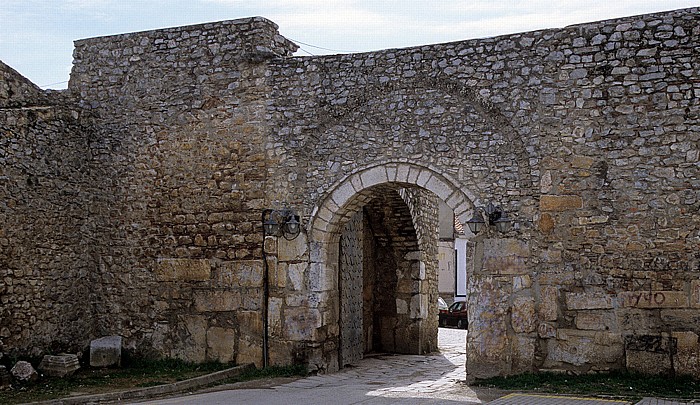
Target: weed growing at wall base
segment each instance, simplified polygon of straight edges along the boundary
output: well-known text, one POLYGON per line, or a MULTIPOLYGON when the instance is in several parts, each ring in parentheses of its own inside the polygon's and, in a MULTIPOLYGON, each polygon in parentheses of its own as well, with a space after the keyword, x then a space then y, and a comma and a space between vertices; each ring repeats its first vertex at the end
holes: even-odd
POLYGON ((686 399, 700 399, 700 380, 687 377, 652 376, 632 373, 613 372, 608 374, 596 374, 574 375, 555 373, 530 373, 508 377, 497 377, 476 380, 473 385, 510 390, 519 390, 523 391, 610 397, 638 400, 644 397, 656 397, 686 399))

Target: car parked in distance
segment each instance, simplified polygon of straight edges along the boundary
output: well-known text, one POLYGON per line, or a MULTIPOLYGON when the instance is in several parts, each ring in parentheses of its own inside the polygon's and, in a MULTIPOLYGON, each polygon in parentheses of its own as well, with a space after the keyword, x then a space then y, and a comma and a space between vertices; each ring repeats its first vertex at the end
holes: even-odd
POLYGON ((443 298, 438 296, 438 309, 440 310, 444 310, 448 309, 448 306, 443 298))
POLYGON ((445 327, 448 326, 455 326, 461 329, 468 329, 468 319, 466 302, 462 301, 456 301, 446 309, 440 309, 439 314, 439 326, 445 327))

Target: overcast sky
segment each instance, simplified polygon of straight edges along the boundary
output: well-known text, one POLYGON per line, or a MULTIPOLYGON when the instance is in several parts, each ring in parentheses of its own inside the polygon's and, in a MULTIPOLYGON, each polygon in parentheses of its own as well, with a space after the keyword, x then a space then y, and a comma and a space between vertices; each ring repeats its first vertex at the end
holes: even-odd
POLYGON ((279 25, 281 34, 302 46, 297 55, 358 52, 462 40, 548 28, 555 28, 577 23, 697 6, 700 0, 522 0, 518 1, 476 0, 467 1, 455 0, 232 0, 0 0, 0 59, 43 88, 66 88, 72 61, 73 40, 91 37, 254 16, 261 16, 271 19, 279 25))

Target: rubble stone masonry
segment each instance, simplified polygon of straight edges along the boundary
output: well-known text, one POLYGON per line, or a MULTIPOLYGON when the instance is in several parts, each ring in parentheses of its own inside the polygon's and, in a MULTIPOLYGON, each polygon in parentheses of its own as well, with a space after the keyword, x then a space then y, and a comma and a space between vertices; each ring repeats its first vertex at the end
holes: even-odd
POLYGON ((396 304, 412 318, 408 325, 425 351, 434 346, 437 231, 432 237, 436 197, 444 200, 462 222, 490 200, 503 208, 518 226, 505 235, 490 229, 470 240, 469 306, 470 324, 467 347, 467 374, 475 377, 547 369, 583 372, 619 369, 700 375, 700 8, 687 9, 497 37, 349 55, 292 57, 297 46, 278 34, 276 24, 260 17, 76 41, 70 85, 66 92, 43 92, 4 64, 0 64, 0 353, 25 355, 84 349, 91 338, 118 334, 137 353, 186 359, 263 363, 263 314, 268 312, 271 363, 303 362, 322 371, 338 368, 338 245, 343 223, 379 196, 399 189, 410 214, 415 240, 388 238, 395 253, 408 246, 420 246, 411 282, 396 304), (262 236, 262 209, 291 207, 302 216, 303 234, 293 240, 262 236), (273 294, 265 301, 266 284, 273 294))

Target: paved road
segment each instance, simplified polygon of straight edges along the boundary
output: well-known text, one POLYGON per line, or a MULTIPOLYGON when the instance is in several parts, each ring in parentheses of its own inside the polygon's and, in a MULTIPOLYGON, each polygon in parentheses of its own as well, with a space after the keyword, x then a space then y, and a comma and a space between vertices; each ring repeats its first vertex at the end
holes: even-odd
POLYGON ((266 389, 234 389, 198 394, 147 402, 151 404, 167 405, 178 404, 258 404, 281 405, 304 404, 332 404, 336 405, 365 404, 481 404, 483 400, 495 399, 492 397, 479 399, 479 395, 462 383, 465 375, 465 362, 466 330, 439 328, 439 343, 441 353, 427 356, 400 355, 383 355, 371 356, 362 360, 356 367, 345 369, 337 373, 309 377, 266 389))

